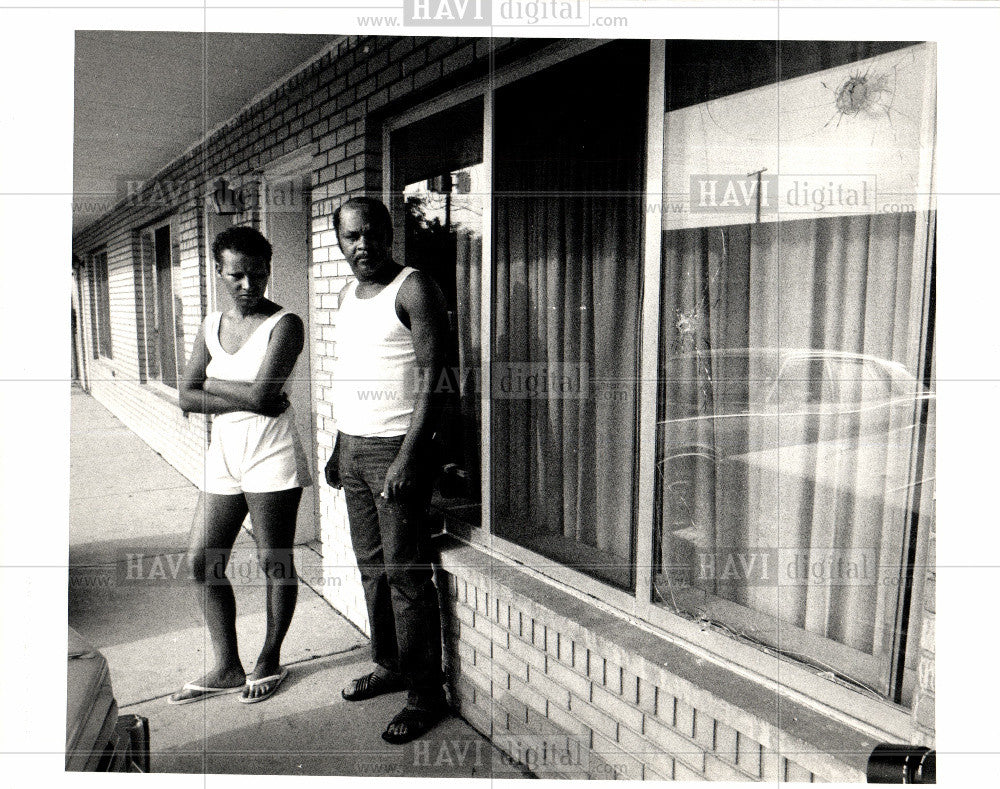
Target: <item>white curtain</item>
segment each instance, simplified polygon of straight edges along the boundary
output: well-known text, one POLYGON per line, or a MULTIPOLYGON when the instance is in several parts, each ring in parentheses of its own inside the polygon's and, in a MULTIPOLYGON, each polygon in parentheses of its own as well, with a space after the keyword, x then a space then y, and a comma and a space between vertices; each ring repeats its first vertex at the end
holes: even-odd
POLYGON ((729 555, 765 555, 773 562, 771 578, 689 575, 700 589, 872 655, 883 652, 893 627, 891 604, 877 581, 898 570, 904 528, 908 526, 907 500, 911 453, 919 403, 918 345, 911 341, 912 316, 921 314, 920 304, 913 304, 914 238, 915 213, 833 217, 780 223, 669 231, 664 234, 662 312, 660 490, 660 568, 699 567, 707 554, 722 564, 729 555))
POLYGON ((460 436, 457 442, 462 452, 461 465, 469 475, 468 490, 478 498, 480 483, 480 401, 478 372, 480 368, 481 328, 481 290, 482 234, 460 226, 455 234, 456 254, 456 310, 457 350, 459 371, 457 389, 457 429, 460 436))
POLYGON ((618 42, 561 67, 569 72, 552 70, 498 92, 494 208, 494 333, 492 361, 492 509, 496 533, 565 563, 624 587, 634 578, 633 531, 636 437, 636 388, 641 277, 642 178, 648 47, 642 42, 618 42), (500 392, 505 377, 513 379, 522 374, 572 379, 583 388, 534 395, 500 392), (618 112, 595 111, 591 97, 615 86, 618 112))

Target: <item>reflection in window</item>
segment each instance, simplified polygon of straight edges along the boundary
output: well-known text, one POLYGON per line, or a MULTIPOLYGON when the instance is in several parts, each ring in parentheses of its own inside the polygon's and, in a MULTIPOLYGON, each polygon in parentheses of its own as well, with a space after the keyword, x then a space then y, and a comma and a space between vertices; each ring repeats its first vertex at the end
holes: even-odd
MULTIPOLYGON (((754 204, 741 212, 663 215, 656 512, 654 535, 654 601, 677 612, 709 620, 900 699, 899 686, 892 677, 902 649, 905 554, 914 524, 926 530, 931 512, 921 509, 922 480, 933 475, 932 403, 923 384, 931 340, 923 320, 934 216, 913 210, 885 214, 848 206, 823 212, 756 217, 754 204), (734 409, 727 394, 735 380, 745 380, 745 409, 734 409), (908 396, 890 397, 893 385, 908 396)), ((722 84, 714 85, 710 101, 673 110, 667 95, 665 192, 684 192, 708 159, 720 171, 746 174, 766 165, 779 176, 784 162, 853 162, 847 151, 865 145, 865 166, 917 194, 921 176, 919 130, 928 97, 926 47, 916 46, 728 97, 722 84), (879 146, 873 146, 871 128, 885 131, 884 117, 851 116, 839 127, 824 124, 813 97, 859 73, 893 73, 894 110, 907 116, 879 146), (782 125, 764 116, 780 93, 782 125), (731 139, 754 141, 737 149, 731 139)), ((847 45, 816 45, 817 62, 835 60, 847 45)), ((916 656, 907 652, 905 666, 912 670, 916 656)))
POLYGON ((783 365, 779 374, 770 403, 771 406, 787 412, 792 412, 819 405, 830 400, 830 396, 827 377, 825 373, 826 368, 822 359, 792 359, 783 365))
POLYGON ((481 280, 484 165, 478 163, 404 186, 406 253, 406 264, 430 273, 442 288, 448 309, 450 335, 443 378, 438 384, 443 410, 439 431, 443 468, 438 490, 445 499, 479 500, 480 482, 480 446, 479 442, 480 404, 478 391, 480 354, 480 296, 481 280))
POLYGON ((443 378, 435 383, 443 410, 435 440, 441 466, 434 503, 455 519, 478 526, 480 515, 480 356, 482 240, 486 172, 482 161, 483 139, 482 133, 483 101, 477 98, 398 129, 391 136, 394 211, 404 230, 395 250, 399 260, 432 276, 444 295, 448 311, 450 333, 443 378))

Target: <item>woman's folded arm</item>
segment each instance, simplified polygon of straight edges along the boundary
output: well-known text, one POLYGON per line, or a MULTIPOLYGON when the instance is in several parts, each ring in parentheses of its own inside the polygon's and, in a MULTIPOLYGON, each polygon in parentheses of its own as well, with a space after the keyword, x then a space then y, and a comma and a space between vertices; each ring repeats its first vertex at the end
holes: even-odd
POLYGON ((213 394, 204 388, 207 380, 206 371, 210 356, 205 343, 203 327, 199 327, 190 359, 185 367, 178 385, 179 404, 182 411, 190 413, 204 413, 211 414, 226 413, 245 409, 239 403, 220 394, 213 394))
POLYGON ((205 413, 222 413, 240 410, 250 411, 269 416, 278 415, 289 406, 282 389, 304 345, 304 327, 300 317, 290 313, 280 319, 273 328, 266 352, 256 378, 252 383, 208 378, 206 371, 211 357, 205 344, 203 327, 199 328, 193 351, 179 386, 180 405, 183 411, 205 413))

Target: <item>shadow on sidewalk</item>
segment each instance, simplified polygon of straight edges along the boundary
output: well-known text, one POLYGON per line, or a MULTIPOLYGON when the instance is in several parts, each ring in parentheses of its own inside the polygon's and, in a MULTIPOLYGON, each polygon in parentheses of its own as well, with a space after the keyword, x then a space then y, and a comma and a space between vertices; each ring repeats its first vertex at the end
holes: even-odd
MULTIPOLYGON (((224 696, 182 707, 170 707, 170 723, 159 731, 151 762, 153 772, 228 774, 307 775, 516 778, 525 776, 459 717, 448 717, 417 742, 399 746, 388 745, 379 736, 387 723, 406 700, 403 692, 355 704, 344 702, 338 690, 354 676, 369 669, 366 657, 353 654, 326 658, 294 667, 278 693, 264 704, 241 705, 236 696, 224 696)), ((165 702, 161 699, 131 707, 127 710, 153 718, 161 717, 165 702)))
MULTIPOLYGON (((291 672, 275 696, 260 704, 240 704, 234 694, 187 705, 167 705, 166 696, 205 673, 213 659, 209 636, 182 558, 198 495, 198 490, 90 396, 77 389, 72 398, 69 624, 106 656, 119 708, 150 719, 153 772, 188 773, 438 776, 490 777, 499 752, 460 718, 448 718, 414 746, 390 746, 381 740, 382 729, 403 704, 406 694, 395 694, 355 705, 342 701, 339 690, 353 678, 371 670, 367 638, 305 583, 301 581, 295 615, 283 646, 282 661, 291 672)), ((265 634, 264 579, 240 572, 256 556, 252 536, 241 531, 230 567, 238 613, 237 626, 241 659, 246 670, 253 667, 265 634)), ((296 548, 295 562, 301 579, 326 577, 318 550, 302 544, 296 548)), ((356 567, 341 567, 337 573, 356 572, 356 567)), ((522 777, 515 771, 502 777, 522 777)))

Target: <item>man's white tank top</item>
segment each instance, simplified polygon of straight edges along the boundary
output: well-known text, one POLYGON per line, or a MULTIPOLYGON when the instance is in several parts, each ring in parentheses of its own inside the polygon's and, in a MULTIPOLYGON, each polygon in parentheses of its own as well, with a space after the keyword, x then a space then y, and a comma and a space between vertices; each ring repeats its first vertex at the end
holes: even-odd
POLYGON ((335 350, 337 357, 334 373, 334 417, 339 431, 355 436, 386 437, 404 435, 409 428, 416 397, 416 359, 410 331, 401 322, 395 310, 396 297, 403 282, 415 269, 405 266, 392 281, 372 298, 360 299, 356 296, 357 280, 350 283, 336 315, 335 350))

